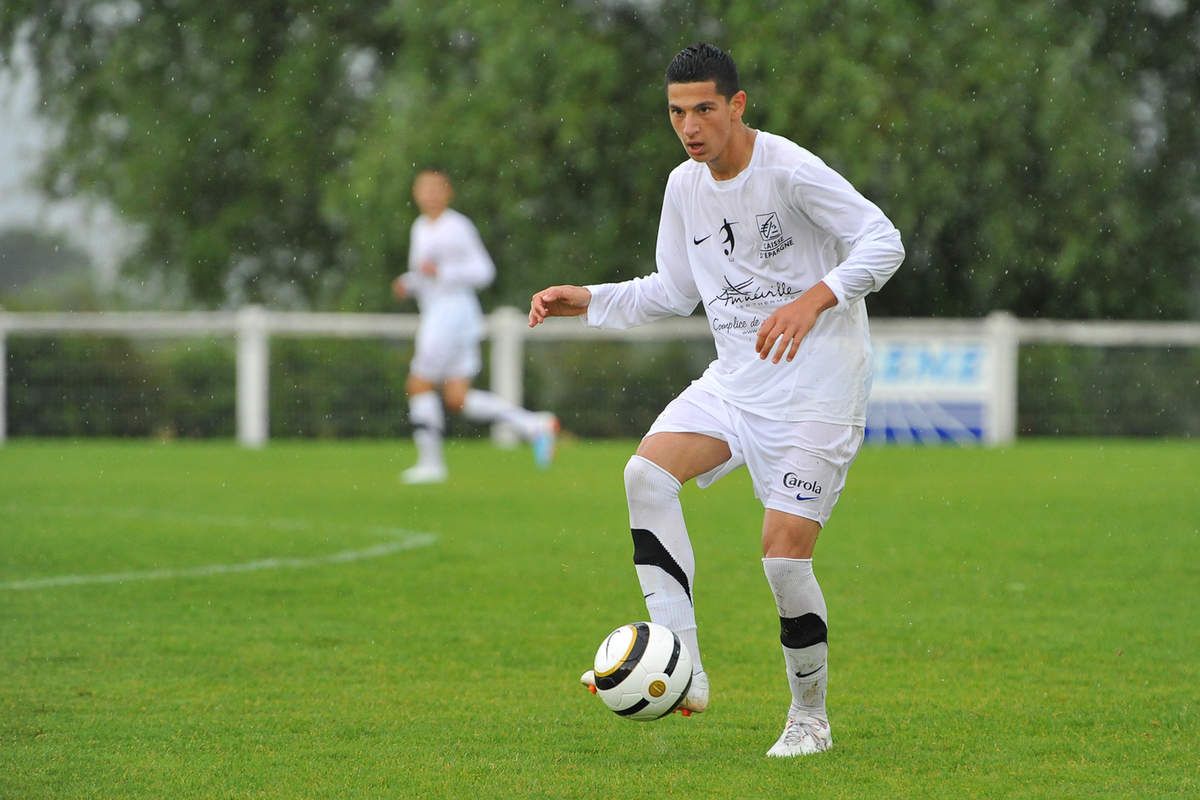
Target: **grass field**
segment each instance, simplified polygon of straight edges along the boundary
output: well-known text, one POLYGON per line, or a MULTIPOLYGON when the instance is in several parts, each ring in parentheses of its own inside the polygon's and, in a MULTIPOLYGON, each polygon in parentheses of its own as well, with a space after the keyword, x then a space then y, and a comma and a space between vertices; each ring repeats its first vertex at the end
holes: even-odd
POLYGON ((642 724, 619 719, 575 682, 610 628, 645 615, 631 562, 621 476, 632 442, 566 443, 551 471, 534 472, 527 452, 462 441, 450 446, 451 481, 437 487, 402 487, 395 477, 413 456, 406 443, 274 443, 260 452, 221 443, 12 442, 0 450, 0 798, 926 798, 1200 797, 1200 446, 1190 442, 1038 441, 1003 449, 866 449, 818 549, 817 570, 830 607, 832 752, 803 759, 767 760, 788 702, 775 611, 759 560, 760 511, 742 472, 705 491, 685 487, 684 502, 697 554, 696 606, 714 703, 706 714, 642 724))

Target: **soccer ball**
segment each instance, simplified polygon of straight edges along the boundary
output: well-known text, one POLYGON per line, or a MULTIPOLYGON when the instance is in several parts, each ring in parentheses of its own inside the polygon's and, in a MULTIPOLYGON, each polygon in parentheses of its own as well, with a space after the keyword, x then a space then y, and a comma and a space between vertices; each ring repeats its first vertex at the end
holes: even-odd
POLYGON ((604 639, 595 656, 594 667, 596 692, 608 707, 618 715, 631 719, 645 721, 657 719, 673 711, 683 699, 691 685, 692 667, 690 653, 673 631, 664 626, 649 622, 635 622, 617 628, 604 639))

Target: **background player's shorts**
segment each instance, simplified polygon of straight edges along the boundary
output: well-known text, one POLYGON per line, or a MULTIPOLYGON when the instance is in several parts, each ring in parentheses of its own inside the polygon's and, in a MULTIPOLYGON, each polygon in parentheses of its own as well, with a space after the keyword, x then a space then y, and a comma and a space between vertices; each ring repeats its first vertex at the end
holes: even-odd
POLYGON ((472 379, 479 373, 482 365, 480 344, 478 338, 426 336, 418 335, 414 355, 410 365, 410 374, 433 383, 438 383, 454 379, 472 379))
POLYGON ((756 496, 765 507, 815 520, 823 526, 828 520, 844 486, 848 471, 864 439, 864 429, 860 426, 808 421, 780 421, 768 419, 739 409, 713 394, 692 384, 666 407, 652 425, 647 435, 665 432, 687 432, 704 434, 728 442, 732 458, 717 467, 697 477, 697 484, 703 489, 744 464, 749 469, 756 496))
POLYGON ((478 311, 478 304, 473 295, 465 300, 460 297, 445 298, 422 308, 419 326, 415 340, 415 351, 410 366, 410 374, 433 383, 440 383, 453 379, 473 379, 480 371, 482 364, 480 342, 483 331, 482 319, 478 311))

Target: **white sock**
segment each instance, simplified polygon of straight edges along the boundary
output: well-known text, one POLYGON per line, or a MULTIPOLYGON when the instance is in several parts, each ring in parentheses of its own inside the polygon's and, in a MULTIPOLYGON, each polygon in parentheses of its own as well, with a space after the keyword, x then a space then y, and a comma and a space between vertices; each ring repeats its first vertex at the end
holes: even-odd
POLYGON ((691 655, 694 674, 703 671, 692 592, 695 570, 694 557, 678 496, 682 484, 670 473, 643 457, 634 455, 627 464, 624 472, 631 532, 635 545, 634 562, 651 621, 666 626, 677 634, 691 655))
POLYGON ((524 439, 531 439, 539 432, 540 416, 516 405, 494 393, 476 389, 469 389, 465 397, 462 412, 467 419, 481 423, 490 423, 501 422, 513 425, 524 439))
POLYGON ((774 594, 780 619, 781 641, 792 699, 788 717, 809 716, 828 720, 825 702, 828 670, 827 609, 823 594, 813 572, 812 559, 764 558, 763 563, 767 579, 774 594))
POLYGON ((409 416, 413 429, 413 438, 417 449, 419 465, 436 468, 445 468, 442 450, 442 442, 445 420, 441 399, 436 392, 426 391, 409 397, 409 416))

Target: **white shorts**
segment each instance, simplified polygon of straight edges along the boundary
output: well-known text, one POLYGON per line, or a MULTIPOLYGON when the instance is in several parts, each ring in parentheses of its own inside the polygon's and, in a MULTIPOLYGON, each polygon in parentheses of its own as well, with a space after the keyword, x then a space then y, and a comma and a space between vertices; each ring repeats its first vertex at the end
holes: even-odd
POLYGON ((410 366, 410 374, 433 383, 439 383, 454 379, 473 379, 480 371, 482 363, 480 341, 477 321, 473 318, 460 318, 453 315, 439 314, 423 314, 415 341, 415 351, 410 366))
POLYGON ((465 342, 443 340, 423 341, 418 339, 415 352, 410 365, 410 373, 432 383, 440 383, 454 379, 472 379, 481 371, 481 354, 479 342, 473 339, 465 342))
POLYGON ((863 441, 864 427, 811 421, 777 421, 746 412, 693 384, 667 405, 646 433, 683 432, 703 434, 725 441, 731 450, 731 459, 697 477, 697 484, 704 489, 742 465, 748 468, 756 496, 764 507, 814 520, 824 527, 845 485, 846 477, 863 441))

